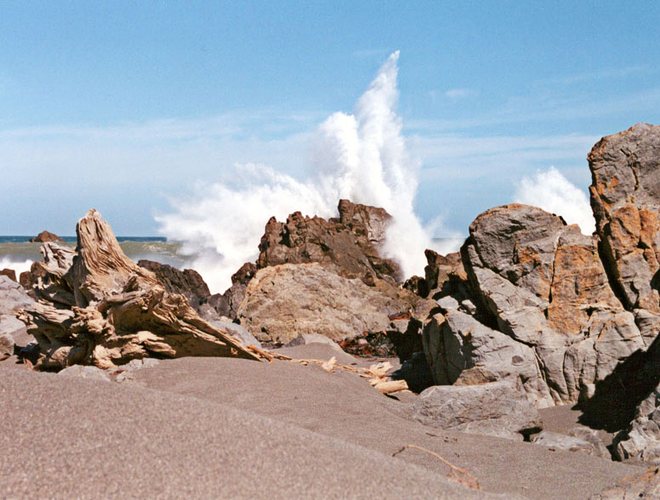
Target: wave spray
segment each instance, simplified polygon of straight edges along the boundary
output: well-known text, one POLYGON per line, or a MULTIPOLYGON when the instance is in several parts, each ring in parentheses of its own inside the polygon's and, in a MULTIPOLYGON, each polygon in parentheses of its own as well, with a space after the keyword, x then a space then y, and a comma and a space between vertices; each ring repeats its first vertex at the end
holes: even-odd
POLYGON ((156 217, 162 232, 169 239, 183 242, 181 252, 192 257, 192 266, 202 274, 213 291, 222 291, 231 285, 230 277, 245 261, 254 261, 258 253, 257 247, 267 221, 272 215, 281 221, 294 211, 325 217, 335 217, 339 199, 345 198, 357 203, 382 207, 393 216, 383 254, 399 262, 406 276, 422 273, 425 264, 424 249, 431 247, 431 241, 414 212, 414 201, 417 189, 417 166, 407 154, 401 121, 396 112, 398 97, 397 80, 399 51, 390 55, 364 94, 359 98, 353 114, 335 112, 320 125, 313 139, 313 151, 307 178, 300 180, 267 166, 250 164, 235 166, 235 177, 227 182, 219 182, 200 189, 193 198, 172 201, 174 212, 156 217))

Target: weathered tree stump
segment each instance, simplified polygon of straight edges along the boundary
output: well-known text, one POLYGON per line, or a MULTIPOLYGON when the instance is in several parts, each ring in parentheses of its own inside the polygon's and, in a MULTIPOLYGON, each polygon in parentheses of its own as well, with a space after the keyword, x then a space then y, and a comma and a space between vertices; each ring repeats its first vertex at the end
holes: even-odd
POLYGON ((91 364, 104 368, 127 363, 131 360, 150 356, 167 357, 196 356, 229 356, 250 359, 260 359, 226 331, 210 324, 201 318, 182 295, 167 292, 153 273, 136 265, 122 251, 108 223, 94 210, 90 210, 77 224, 77 246, 75 252, 52 243, 46 243, 42 249, 44 260, 33 269, 33 291, 39 303, 22 311, 20 318, 38 342, 41 353, 37 366, 43 369, 60 369, 73 364, 91 364))

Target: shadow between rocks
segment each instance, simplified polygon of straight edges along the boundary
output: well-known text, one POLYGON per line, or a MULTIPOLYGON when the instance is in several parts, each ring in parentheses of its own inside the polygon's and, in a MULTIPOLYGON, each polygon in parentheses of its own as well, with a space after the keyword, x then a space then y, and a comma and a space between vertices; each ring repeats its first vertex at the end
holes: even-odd
POLYGON ((578 421, 582 424, 595 429, 602 429, 608 432, 617 432, 627 428, 634 418, 637 406, 650 395, 660 381, 660 336, 657 336, 647 351, 638 351, 634 353, 618 365, 612 373, 596 385, 594 396, 587 401, 578 403, 575 408, 583 412, 578 421))

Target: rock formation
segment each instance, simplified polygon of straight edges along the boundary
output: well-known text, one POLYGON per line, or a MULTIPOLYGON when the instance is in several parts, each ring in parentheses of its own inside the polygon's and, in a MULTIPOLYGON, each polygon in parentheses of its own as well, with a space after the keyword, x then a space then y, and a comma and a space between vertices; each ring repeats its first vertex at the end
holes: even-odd
POLYGON ((238 320, 261 341, 282 344, 288 343, 300 335, 316 333, 337 341, 361 337, 371 333, 386 334, 391 328, 391 318, 414 309, 420 299, 409 292, 392 287, 379 280, 371 288, 358 279, 341 276, 315 262, 306 264, 284 264, 260 269, 247 286, 245 297, 238 310, 238 320))
POLYGON ((402 279, 400 268, 393 260, 383 258, 379 252, 382 248, 385 240, 385 230, 391 217, 384 209, 351 203, 347 200, 340 200, 338 208, 339 217, 327 220, 319 217, 307 217, 298 212, 291 214, 284 223, 278 222, 273 217, 269 220, 259 246, 260 253, 257 262, 257 268, 289 263, 293 264, 315 262, 332 269, 337 273, 348 278, 359 278, 369 285, 377 278, 396 282, 402 279))
POLYGON ((425 277, 409 283, 421 294, 437 299, 440 309, 426 320, 423 333, 424 349, 436 384, 482 384, 504 379, 518 379, 529 400, 540 406, 576 403, 579 399, 587 421, 612 431, 622 430, 615 452, 622 458, 656 461, 658 437, 656 388, 660 363, 657 337, 660 331, 658 262, 660 245, 660 127, 641 124, 596 143, 588 158, 592 173, 591 200, 597 224, 596 235, 584 236, 577 226, 568 226, 562 218, 534 207, 516 204, 493 208, 479 215, 470 226, 470 235, 461 250, 461 267, 449 256, 445 258, 427 252, 428 264, 425 277))
POLYGON ((29 241, 32 242, 44 243, 49 242, 60 242, 64 241, 62 238, 55 234, 48 231, 42 231, 36 236, 30 239, 29 241))
POLYGON ((169 265, 147 260, 140 260, 137 264, 141 267, 147 269, 155 274, 156 278, 162 283, 168 293, 174 293, 183 295, 187 299, 189 303, 196 311, 200 312, 202 306, 207 303, 211 295, 207 285, 201 276, 197 271, 190 269, 180 270, 169 265))
POLYGON ((45 369, 58 369, 75 364, 92 364, 102 368, 109 367, 149 356, 235 356, 253 359, 258 358, 238 342, 225 330, 213 326, 201 319, 182 295, 168 292, 152 272, 138 266, 125 256, 109 226, 95 210, 91 210, 77 224, 77 246, 75 252, 49 243, 44 247, 44 262, 37 267, 38 275, 33 291, 40 301, 24 310, 21 317, 38 342, 41 353, 38 366, 45 369))

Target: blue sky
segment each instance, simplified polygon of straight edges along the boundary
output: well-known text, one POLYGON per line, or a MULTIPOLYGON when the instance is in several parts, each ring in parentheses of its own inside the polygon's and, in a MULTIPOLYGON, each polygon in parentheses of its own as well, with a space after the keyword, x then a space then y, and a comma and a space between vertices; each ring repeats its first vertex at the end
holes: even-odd
POLYGON ((465 232, 470 221, 485 208, 510 201, 520 179, 553 166, 582 189, 590 182, 585 156, 598 137, 621 130, 637 122, 660 123, 660 2, 493 2, 178 2, 0 1, 0 234, 32 234, 44 228, 71 235, 76 220, 92 205, 102 211, 119 234, 156 234, 158 226, 153 215, 171 210, 168 201, 221 178, 234 163, 261 162, 300 176, 308 163, 310 134, 334 111, 349 112, 389 53, 399 49, 399 109, 408 145, 421 170, 416 210, 425 222, 441 214, 447 231, 465 232))

